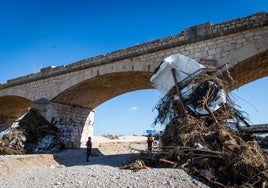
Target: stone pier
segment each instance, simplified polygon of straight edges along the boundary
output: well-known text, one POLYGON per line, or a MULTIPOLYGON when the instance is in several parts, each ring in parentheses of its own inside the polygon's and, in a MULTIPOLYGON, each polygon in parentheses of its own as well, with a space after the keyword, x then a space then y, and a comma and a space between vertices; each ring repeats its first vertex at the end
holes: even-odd
POLYGON ((45 118, 54 125, 60 129, 60 133, 61 139, 67 148, 77 148, 84 147, 88 137, 93 135, 94 112, 87 108, 78 107, 50 102, 46 100, 41 100, 37 101, 34 101, 32 105, 33 108, 38 109, 45 118))

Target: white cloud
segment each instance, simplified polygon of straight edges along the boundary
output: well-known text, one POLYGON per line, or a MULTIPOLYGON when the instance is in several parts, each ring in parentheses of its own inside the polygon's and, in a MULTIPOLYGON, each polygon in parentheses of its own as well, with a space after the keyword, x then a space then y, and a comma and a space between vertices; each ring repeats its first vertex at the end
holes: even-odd
POLYGON ((138 109, 139 108, 135 106, 130 108, 127 110, 133 111, 137 111, 138 109))

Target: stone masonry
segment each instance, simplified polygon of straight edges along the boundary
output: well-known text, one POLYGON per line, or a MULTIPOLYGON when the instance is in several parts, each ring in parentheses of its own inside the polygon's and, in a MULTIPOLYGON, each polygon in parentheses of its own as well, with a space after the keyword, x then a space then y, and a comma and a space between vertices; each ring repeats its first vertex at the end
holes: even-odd
MULTIPOLYGON (((110 99, 124 93, 137 90, 152 88, 149 79, 154 70, 165 57, 175 53, 180 53, 190 57, 205 65, 211 65, 220 68, 225 75, 228 66, 229 72, 236 82, 232 89, 234 89, 252 81, 268 75, 268 13, 262 12, 244 18, 240 18, 213 25, 209 22, 191 27, 186 29, 179 34, 123 49, 106 54, 82 60, 68 65, 64 65, 57 67, 47 67, 40 70, 40 72, 9 80, 5 83, 0 85, 0 122, 10 119, 18 117, 20 113, 25 112, 29 106, 33 105, 37 106, 38 101, 48 101, 47 105, 39 106, 39 108, 48 119, 54 122, 71 117, 77 123, 80 117, 85 122, 87 115, 94 111, 97 106, 110 99), (15 103, 11 101, 20 101, 15 103), (52 118, 51 114, 55 114, 52 118)), ((76 145, 82 141, 79 135, 83 133, 83 128, 77 128, 75 135, 72 139, 76 145)), ((84 123, 86 126, 90 123, 84 123)))
POLYGON ((72 107, 72 106, 55 103, 43 100, 44 101, 37 101, 33 102, 32 107, 39 110, 41 113, 47 120, 60 129, 60 133, 61 139, 67 148, 78 148, 81 146, 85 146, 88 136, 93 136, 94 111, 87 109, 79 107, 72 107))

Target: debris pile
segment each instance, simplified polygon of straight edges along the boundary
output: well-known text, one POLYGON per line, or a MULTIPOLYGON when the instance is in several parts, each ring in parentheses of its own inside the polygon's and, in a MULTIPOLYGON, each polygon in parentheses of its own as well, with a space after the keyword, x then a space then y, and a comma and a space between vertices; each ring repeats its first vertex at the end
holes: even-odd
POLYGON ((146 166, 143 160, 139 159, 135 159, 137 160, 134 160, 134 162, 127 164, 121 167, 121 169, 129 169, 135 171, 143 169, 145 169, 150 168, 146 166))
POLYGON ((204 119, 199 119, 188 114, 181 122, 176 122, 174 121, 167 126, 163 136, 164 149, 160 159, 163 158, 174 163, 172 166, 181 167, 182 168, 191 174, 201 177, 219 187, 230 186, 243 186, 261 187, 262 185, 267 184, 268 174, 267 168, 268 162, 267 154, 265 154, 256 141, 245 141, 238 132, 229 127, 224 126, 220 124, 216 127, 208 127, 212 125, 207 123, 204 119))
POLYGON ((61 142, 58 136, 59 131, 57 127, 51 124, 42 116, 38 110, 31 108, 23 117, 13 124, 8 128, 0 133, 0 154, 19 154, 38 153, 42 152, 46 150, 55 151, 59 150, 61 146, 61 142))
POLYGON ((165 95, 156 107, 158 114, 153 124, 160 124, 165 125, 164 133, 161 139, 162 143, 162 150, 153 154, 149 153, 142 153, 137 157, 144 162, 145 166, 156 167, 165 166, 182 168, 189 173, 199 177, 217 187, 264 187, 268 186, 268 156, 254 139, 248 135, 244 135, 239 131, 242 126, 250 126, 246 119, 241 112, 235 109, 234 105, 226 93, 228 92, 228 83, 222 80, 219 74, 215 68, 204 67, 193 60, 179 54, 175 54, 165 59, 158 68, 151 78, 152 85, 165 95))

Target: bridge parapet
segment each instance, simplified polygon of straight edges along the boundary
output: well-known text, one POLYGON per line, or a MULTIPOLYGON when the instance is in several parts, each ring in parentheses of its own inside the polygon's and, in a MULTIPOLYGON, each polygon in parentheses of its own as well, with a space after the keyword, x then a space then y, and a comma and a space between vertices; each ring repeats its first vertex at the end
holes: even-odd
POLYGON ((129 59, 145 54, 156 52, 156 51, 169 49, 178 46, 200 41, 240 32, 245 30, 254 29, 268 25, 268 12, 260 12, 244 18, 240 18, 228 21, 213 25, 209 23, 202 24, 187 28, 179 34, 161 39, 156 40, 138 45, 124 49, 119 50, 103 55, 101 55, 78 61, 74 63, 68 65, 64 65, 56 67, 51 67, 43 68, 40 72, 31 74, 13 79, 6 81, 8 83, 0 84, 0 89, 2 89, 42 79, 72 72, 81 70, 87 68, 98 66, 106 64, 125 59, 129 59))

